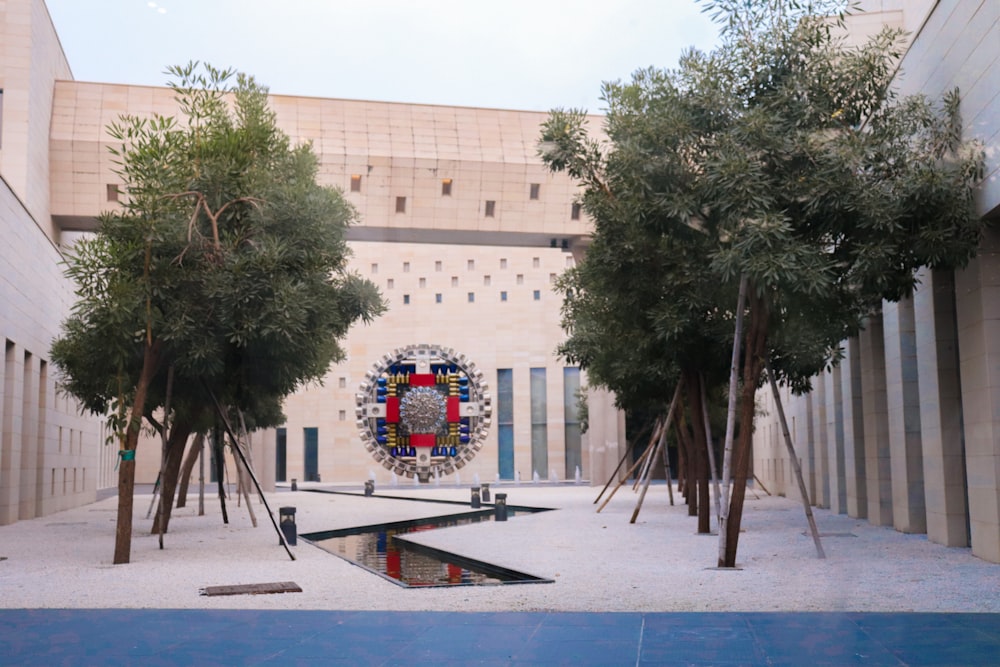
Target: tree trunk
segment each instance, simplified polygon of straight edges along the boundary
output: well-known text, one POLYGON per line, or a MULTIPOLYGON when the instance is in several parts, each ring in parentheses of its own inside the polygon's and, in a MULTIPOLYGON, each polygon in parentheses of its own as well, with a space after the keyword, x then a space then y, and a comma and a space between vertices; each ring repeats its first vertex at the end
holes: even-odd
POLYGON ((194 465, 200 457, 204 435, 199 432, 196 436, 183 461, 178 481, 178 494, 176 506, 178 508, 186 507, 186 504, 189 482, 193 471, 194 465))
POLYGON ((763 372, 769 314, 765 298, 751 291, 749 306, 750 322, 746 333, 742 383, 740 401, 740 427, 739 438, 734 450, 733 465, 734 482, 727 524, 726 549, 723 567, 735 567, 739 533, 747 481, 749 474, 755 411, 755 393, 763 372))
POLYGON ((143 364, 137 384, 120 456, 118 486, 118 504, 115 542, 113 564, 124 564, 130 561, 134 498, 135 472, 135 455, 149 387, 155 374, 159 359, 160 343, 156 341, 145 346, 143 356, 143 364))
POLYGON ((698 534, 711 534, 711 524, 710 517, 711 507, 710 500, 706 437, 702 415, 703 411, 701 398, 702 392, 699 373, 687 370, 684 373, 692 424, 694 456, 696 461, 698 492, 698 534))
POLYGON ((726 430, 724 444, 722 475, 722 512, 719 518, 719 550, 717 562, 719 567, 723 567, 726 560, 729 506, 729 498, 737 397, 737 387, 740 350, 743 333, 743 321, 748 283, 748 278, 744 274, 740 281, 735 318, 734 337, 729 380, 726 430))
POLYGON ((161 487, 161 502, 162 510, 157 515, 152 528, 152 533, 155 534, 164 533, 168 531, 179 472, 186 444, 192 430, 191 421, 176 421, 171 429, 168 441, 166 457, 163 466, 163 477, 161 487))
POLYGON ((679 440, 683 445, 686 457, 686 498, 688 505, 688 516, 698 516, 699 509, 698 484, 698 455, 687 425, 685 412, 682 408, 678 415, 677 430, 679 440))
POLYGON ((716 513, 717 523, 721 516, 721 493, 711 428, 708 405, 706 381, 703 374, 699 374, 699 378, 701 386, 701 394, 702 412, 711 480, 714 488, 714 502, 716 513))

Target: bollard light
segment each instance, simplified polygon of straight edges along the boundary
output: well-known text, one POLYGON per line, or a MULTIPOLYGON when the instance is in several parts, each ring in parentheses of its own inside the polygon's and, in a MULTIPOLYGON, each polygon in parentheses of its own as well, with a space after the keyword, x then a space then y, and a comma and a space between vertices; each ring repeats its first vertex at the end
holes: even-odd
POLYGON ((296 478, 292 478, 291 483, 291 491, 297 491, 298 489, 297 484, 297 480, 296 478))
POLYGON ((374 492, 374 480, 369 479, 364 482, 364 496, 368 497, 373 496, 374 492))
POLYGON ((491 502, 490 487, 491 486, 487 483, 482 484, 481 497, 482 502, 491 502))
POLYGON ((279 525, 286 542, 289 546, 296 546, 297 542, 297 529, 295 517, 296 507, 281 507, 279 510, 279 525))
POLYGON ((496 493, 496 500, 494 505, 495 517, 495 521, 507 521, 507 502, 506 504, 507 494, 501 493, 496 493))
POLYGON ((474 485, 471 489, 471 508, 477 509, 481 507, 481 500, 480 487, 474 485))

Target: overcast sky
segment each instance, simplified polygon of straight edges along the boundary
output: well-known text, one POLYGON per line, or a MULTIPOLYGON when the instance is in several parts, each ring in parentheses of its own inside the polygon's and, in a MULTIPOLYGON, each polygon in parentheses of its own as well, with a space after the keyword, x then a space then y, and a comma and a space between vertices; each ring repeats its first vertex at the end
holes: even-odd
POLYGON ((717 28, 693 0, 228 0, 46 0, 76 80, 164 86, 166 66, 197 60, 246 72, 278 94, 547 111, 557 107, 577 107, 597 114, 604 109, 599 97, 602 81, 628 79, 636 69, 651 66, 674 68, 682 51, 691 46, 709 50, 717 40, 717 28))

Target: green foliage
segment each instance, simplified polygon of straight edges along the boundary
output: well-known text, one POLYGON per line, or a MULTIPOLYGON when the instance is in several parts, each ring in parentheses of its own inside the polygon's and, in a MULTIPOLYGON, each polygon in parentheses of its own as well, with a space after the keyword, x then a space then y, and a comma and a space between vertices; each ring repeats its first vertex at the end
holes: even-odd
POLYGON ((583 184, 582 206, 594 221, 594 241, 584 261, 559 284, 565 293, 564 324, 570 337, 559 351, 584 366, 594 382, 625 393, 619 399, 627 404, 654 384, 675 376, 678 364, 693 364, 713 375, 730 354, 724 328, 730 328, 738 278, 744 274, 769 307, 768 342, 775 372, 798 391, 808 388, 809 377, 839 359, 839 342, 857 332, 864 318, 882 303, 910 295, 918 267, 959 267, 975 254, 982 226, 973 206, 973 193, 983 171, 983 147, 963 138, 956 90, 937 103, 919 96, 899 99, 890 87, 900 53, 900 33, 887 29, 861 47, 848 47, 835 35, 848 7, 845 2, 796 2, 788 0, 728 0, 703 3, 722 26, 723 45, 711 54, 688 50, 674 70, 638 70, 629 82, 604 83, 606 144, 593 139, 583 112, 555 110, 543 128, 539 152, 552 170, 564 170, 583 184))
POLYGON ((321 380, 330 364, 345 356, 338 343, 357 319, 369 322, 385 309, 375 285, 347 272, 344 229, 356 219, 356 212, 337 190, 317 185, 317 159, 309 146, 293 146, 277 126, 267 103, 267 91, 245 75, 194 64, 170 69, 181 118, 124 116, 107 129, 117 144, 111 150, 126 194, 120 210, 102 216, 99 233, 80 242, 67 260, 67 274, 76 282, 78 300, 51 352, 62 373, 63 387, 96 414, 131 402, 147 342, 156 341, 162 351, 145 413, 164 405, 166 368, 175 368, 173 407, 194 414, 210 405, 204 389, 210 388, 226 406, 245 411, 251 426, 269 426, 283 422, 280 406, 284 397, 305 383, 321 380))

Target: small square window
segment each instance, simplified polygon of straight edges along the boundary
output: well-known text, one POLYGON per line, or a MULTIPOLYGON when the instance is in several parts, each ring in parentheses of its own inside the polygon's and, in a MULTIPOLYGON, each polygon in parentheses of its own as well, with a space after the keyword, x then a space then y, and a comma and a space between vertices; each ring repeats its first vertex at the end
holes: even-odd
POLYGON ((377 274, 378 272, 378 264, 376 263, 372 263, 371 266, 371 273, 373 274, 377 274))
POLYGON ((532 264, 533 268, 540 268, 540 258, 538 257, 533 257, 532 260, 532 264))
POLYGON ((507 301, 507 292, 505 291, 501 291, 500 294, 500 299, 503 303, 507 301))
POLYGON ((400 196, 396 197, 395 210, 396 213, 406 213, 406 196, 400 196))
POLYGON ((407 274, 410 270, 410 262, 404 260, 403 265, 403 272, 407 274))
POLYGON ((467 270, 471 270, 469 271, 475 270, 475 261, 474 259, 471 259, 467 260, 467 270))
POLYGON ((451 286, 456 288, 459 284, 459 280, 457 276, 452 276, 451 279, 451 286))
POLYGON ((345 421, 346 419, 346 411, 344 410, 339 410, 338 413, 338 417, 339 421, 345 421))
POLYGON ((339 388, 346 388, 346 377, 340 377, 338 380, 338 384, 339 388))
POLYGON ((441 272, 442 270, 442 261, 438 260, 436 261, 435 262, 435 271, 437 272, 441 272))
POLYGON ((475 293, 470 291, 467 295, 467 301, 471 303, 475 301, 475 293))
POLYGON ((441 293, 436 293, 435 296, 435 302, 440 304, 441 302, 442 304, 443 297, 441 293))
POLYGON ((579 220, 580 218, 582 207, 580 203, 573 203, 571 210, 571 220, 579 220))
POLYGON ((119 190, 117 184, 106 184, 106 200, 109 202, 115 202, 119 201, 119 190))
POLYGON ((410 295, 408 294, 404 294, 403 297, 403 304, 406 305, 410 304, 410 295))
POLYGON ((361 192, 361 175, 357 174, 352 174, 350 182, 350 192, 361 192))
POLYGON ((442 187, 441 192, 442 196, 450 196, 452 192, 452 178, 446 178, 442 180, 442 187))
POLYGON ((540 300, 540 290, 534 290, 533 293, 533 300, 537 301, 540 300))
POLYGON ((521 286, 524 282, 524 278, 523 274, 517 274, 516 277, 516 283, 521 286))
POLYGON ((425 288, 426 286, 426 278, 422 277, 420 278, 419 279, 419 287, 421 288, 425 288))
POLYGON ((494 217, 495 211, 495 200, 486 200, 485 205, 485 217, 494 217))
POLYGON ((502 269, 506 269, 507 267, 507 259, 505 258, 501 258, 500 261, 500 268, 502 269))
POLYGON ((530 183, 530 189, 529 196, 531 200, 535 200, 539 199, 540 189, 540 184, 536 183, 530 183))
POLYGON ((394 287, 394 279, 390 278, 386 281, 387 290, 388 289, 393 289, 394 287))
POLYGON ((490 286, 491 282, 491 276, 489 275, 484 275, 483 280, 484 287, 485 286, 490 286))

